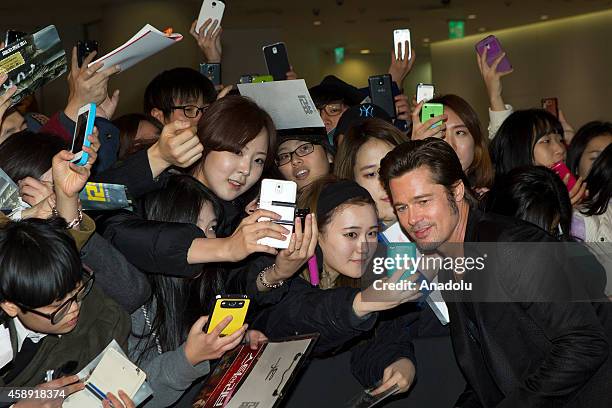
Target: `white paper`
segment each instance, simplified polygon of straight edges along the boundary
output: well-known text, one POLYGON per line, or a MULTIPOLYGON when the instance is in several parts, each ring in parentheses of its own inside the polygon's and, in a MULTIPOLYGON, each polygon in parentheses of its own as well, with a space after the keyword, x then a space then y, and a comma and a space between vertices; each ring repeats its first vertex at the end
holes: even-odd
POLYGON ((103 62, 105 69, 114 65, 120 65, 122 72, 141 61, 174 44, 184 38, 181 34, 175 33, 168 36, 151 25, 147 24, 124 44, 93 62, 88 65, 88 67, 98 62, 103 62))
MULTIPOLYGON (((121 389, 138 405, 150 396, 152 392, 149 386, 145 382, 146 374, 136 367, 125 355, 116 341, 112 340, 106 348, 91 362, 77 374, 81 380, 87 383, 92 382, 104 392, 111 392, 117 395, 117 391, 121 389)), ((102 408, 102 401, 94 396, 92 393, 85 389, 69 396, 64 402, 62 408, 81 408, 85 407, 102 408)))
POLYGON ((303 79, 294 80, 278 81, 259 83, 238 84, 238 89, 241 95, 248 97, 255 101, 260 107, 268 112, 272 118, 277 129, 280 130, 287 129, 319 127, 324 128, 323 122, 303 79))
POLYGON ((13 357, 13 350, 11 342, 9 329, 2 324, 0 327, 0 368, 2 368, 12 361, 13 357))
POLYGON ((225 408, 240 408, 246 406, 255 406, 259 408, 272 408, 275 402, 282 396, 282 392, 292 374, 296 369, 313 339, 305 339, 286 342, 272 343, 268 344, 244 382, 225 408), (258 405, 242 405, 246 403, 256 404, 258 405), (273 395, 276 390, 278 395, 273 395))

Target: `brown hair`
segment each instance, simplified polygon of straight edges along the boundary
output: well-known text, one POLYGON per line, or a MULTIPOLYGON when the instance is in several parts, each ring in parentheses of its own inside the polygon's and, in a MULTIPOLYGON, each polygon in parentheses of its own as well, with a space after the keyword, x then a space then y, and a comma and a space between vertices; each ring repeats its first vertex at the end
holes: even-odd
POLYGON ((273 165, 276 148, 276 130, 272 120, 268 113, 251 100, 245 97, 230 95, 213 102, 204 113, 198 123, 198 136, 204 148, 202 159, 192 167, 191 171, 202 165, 207 155, 212 151, 229 151, 237 154, 265 128, 267 132, 269 141, 266 159, 266 167, 273 165))
MULTIPOLYGON (((324 188, 330 184, 340 181, 335 175, 327 175, 316 180, 304 188, 302 193, 299 198, 298 203, 301 208, 310 208, 312 214, 317 213, 317 205, 320 196, 324 188)), ((361 197, 355 197, 346 201, 341 204, 317 219, 317 223, 319 232, 323 233, 335 214, 350 205, 371 205, 376 213, 376 206, 374 200, 361 197)), ((319 246, 317 250, 320 259, 318 259, 321 276, 321 289, 327 289, 335 287, 348 287, 361 288, 361 279, 356 279, 340 274, 333 283, 325 283, 330 280, 325 278, 325 271, 320 267, 323 261, 319 246)), ((310 274, 306 267, 301 275, 305 280, 310 281, 310 274)))
POLYGON ((482 131, 480 122, 476 113, 466 100, 457 95, 450 94, 430 100, 429 103, 440 103, 454 111, 467 127, 474 141, 474 158, 472 163, 465 171, 465 172, 474 188, 491 187, 493 183, 494 175, 494 170, 489 153, 488 140, 482 131))
POLYGON ((365 120, 359 124, 350 128, 339 147, 338 151, 335 157, 334 174, 339 178, 355 180, 355 176, 354 169, 358 152, 365 143, 372 139, 376 139, 387 142, 392 145, 396 146, 410 139, 395 127, 387 122, 377 118, 373 118, 365 120))
POLYGON ((141 150, 146 149, 154 144, 156 140, 141 141, 143 140, 136 140, 139 126, 141 121, 149 122, 151 124, 161 133, 163 127, 159 121, 150 116, 138 113, 133 113, 124 115, 114 120, 113 119, 113 124, 119 129, 120 141, 119 151, 117 156, 118 160, 122 160, 132 154, 141 150))

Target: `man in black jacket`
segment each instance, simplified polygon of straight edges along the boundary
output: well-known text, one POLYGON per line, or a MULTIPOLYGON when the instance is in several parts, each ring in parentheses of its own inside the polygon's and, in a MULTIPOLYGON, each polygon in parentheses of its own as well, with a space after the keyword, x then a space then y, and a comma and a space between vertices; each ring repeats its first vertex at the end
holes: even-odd
MULTIPOLYGON (((532 224, 492 214, 484 214, 475 209, 475 202, 460 163, 452 148, 442 140, 432 139, 407 142, 395 148, 381 162, 381 179, 391 198, 400 223, 422 252, 454 257, 468 255, 468 247, 481 251, 485 247, 493 259, 487 259, 483 271, 460 273, 455 265, 454 270, 440 271, 438 279, 447 278, 453 283, 470 282, 476 286, 470 290, 443 293, 449 309, 452 340, 456 357, 468 384, 455 406, 463 408, 476 407, 612 407, 612 362, 611 351, 612 315, 609 302, 569 302, 581 293, 581 283, 572 282, 572 276, 563 273, 563 263, 570 260, 565 251, 566 246, 532 224), (503 241, 504 245, 485 244, 503 241), (544 252, 539 245, 548 245, 544 252)), ((589 271, 573 269, 573 277, 584 277, 589 271)))

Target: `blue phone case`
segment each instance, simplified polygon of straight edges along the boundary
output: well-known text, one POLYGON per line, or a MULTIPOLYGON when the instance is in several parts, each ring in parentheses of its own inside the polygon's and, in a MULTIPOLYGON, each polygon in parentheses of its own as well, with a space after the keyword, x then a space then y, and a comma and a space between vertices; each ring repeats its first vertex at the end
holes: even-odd
MULTIPOLYGON (((91 143, 88 138, 93 132, 94 125, 96 114, 96 104, 92 103, 90 105, 90 110, 88 116, 83 145, 83 146, 90 147, 91 143)), ((87 164, 89 156, 87 152, 83 151, 81 158, 78 162, 74 163, 79 166, 83 166, 87 164)))

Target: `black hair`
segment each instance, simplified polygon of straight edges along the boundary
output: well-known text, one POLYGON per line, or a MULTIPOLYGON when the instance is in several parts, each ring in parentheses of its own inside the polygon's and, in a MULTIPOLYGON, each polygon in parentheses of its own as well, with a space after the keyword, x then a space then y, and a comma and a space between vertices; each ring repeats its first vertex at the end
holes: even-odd
POLYGON ((66 223, 62 219, 57 218, 49 220, 31 219, 16 222, 9 222, 0 228, 0 301, 6 301, 34 308, 47 306, 58 300, 63 299, 68 293, 72 292, 83 279, 83 270, 78 250, 74 241, 65 231, 66 223))
POLYGON ((516 111, 509 116, 503 123, 492 140, 490 146, 490 153, 495 169, 496 176, 507 173, 514 168, 533 165, 534 163, 533 153, 536 142, 545 135, 553 133, 563 136, 564 132, 561 124, 555 116, 548 112, 542 109, 530 109, 516 111))
POLYGON ((585 180, 589 190, 589 196, 583 204, 584 209, 580 211, 587 216, 604 214, 608 210, 609 203, 612 198, 612 144, 609 144, 594 162, 588 176, 585 180))
POLYGON ((24 130, 11 135, 0 145, 0 166, 12 180, 16 182, 27 177, 32 177, 38 179, 52 167, 52 160, 55 155, 61 151, 70 148, 64 140, 57 135, 46 133, 36 133, 28 130, 24 130))
MULTIPOLYGON (((140 362, 147 358, 148 353, 156 349, 155 336, 164 352, 177 349, 186 339, 192 325, 211 305, 215 295, 223 292, 223 281, 218 267, 214 264, 204 264, 200 275, 192 279, 169 276, 173 271, 167 271, 169 275, 147 275, 153 292, 147 306, 155 305, 155 316, 151 323, 151 330, 147 333, 134 333, 144 344, 142 353, 136 358, 140 362)), ((222 218, 220 205, 212 192, 190 175, 173 175, 168 178, 168 182, 165 188, 149 194, 144 199, 144 207, 148 220, 196 224, 202 205, 210 202, 218 219, 222 218)))
POLYGON ((144 100, 144 113, 149 115, 152 109, 156 108, 162 111, 167 118, 172 112, 172 108, 178 101, 197 100, 201 95, 205 104, 209 104, 215 101, 217 93, 213 84, 208 78, 192 68, 183 67, 179 67, 170 70, 164 71, 156 76, 148 85, 145 91, 144 100))
POLYGON ((527 221, 564 240, 571 240, 570 234, 572 214, 572 205, 565 184, 555 172, 543 166, 527 166, 513 169, 509 172, 496 178, 495 184, 487 196, 486 210, 527 221), (553 231, 552 227, 558 223, 561 229, 560 235, 553 231))
POLYGON ((578 173, 579 163, 584 152, 589 142, 598 136, 607 135, 612 135, 612 122, 593 121, 585 124, 578 130, 572 139, 567 151, 567 158, 566 163, 571 173, 577 175, 578 173))
POLYGON ((453 209, 456 210, 456 205, 453 196, 453 189, 461 180, 465 188, 465 198, 470 206, 475 206, 476 202, 467 176, 463 171, 458 157, 452 147, 442 139, 434 138, 428 138, 423 140, 411 140, 398 145, 382 159, 379 172, 383 185, 387 193, 392 196, 389 185, 391 179, 400 177, 406 173, 424 166, 430 170, 434 183, 439 184, 445 187, 449 201, 453 209))

